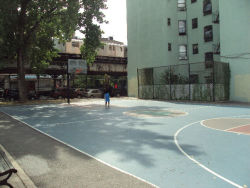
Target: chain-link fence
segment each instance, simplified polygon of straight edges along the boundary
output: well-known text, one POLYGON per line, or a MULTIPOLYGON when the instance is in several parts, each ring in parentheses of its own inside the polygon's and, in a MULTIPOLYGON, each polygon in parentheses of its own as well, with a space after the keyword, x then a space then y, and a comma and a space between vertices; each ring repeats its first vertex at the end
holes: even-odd
POLYGON ((146 99, 178 100, 210 101, 223 101, 229 99, 229 88, 230 72, 228 63, 218 62, 201 62, 203 63, 198 63, 175 65, 158 67, 150 68, 138 69, 137 73, 138 77, 138 94, 139 98, 146 99))

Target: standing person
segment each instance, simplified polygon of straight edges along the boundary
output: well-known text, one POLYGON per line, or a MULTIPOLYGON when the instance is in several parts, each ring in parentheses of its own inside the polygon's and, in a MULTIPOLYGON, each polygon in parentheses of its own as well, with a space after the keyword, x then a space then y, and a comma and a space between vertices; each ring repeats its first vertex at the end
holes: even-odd
POLYGON ((6 101, 8 98, 8 89, 5 89, 3 95, 4 100, 6 101))
POLYGON ((110 99, 109 90, 106 90, 104 95, 105 103, 105 107, 109 107, 110 105, 110 99))

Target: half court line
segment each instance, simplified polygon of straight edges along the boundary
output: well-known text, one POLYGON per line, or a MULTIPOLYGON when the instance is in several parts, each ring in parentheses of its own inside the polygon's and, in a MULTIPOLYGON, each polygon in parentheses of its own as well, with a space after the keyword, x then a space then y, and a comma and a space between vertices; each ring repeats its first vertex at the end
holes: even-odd
POLYGON ((226 182, 234 186, 235 187, 240 188, 244 188, 244 187, 226 178, 212 170, 207 167, 189 155, 182 149, 178 142, 178 139, 177 138, 180 132, 181 132, 185 129, 195 124, 200 123, 205 120, 201 120, 203 121, 198 121, 188 124, 181 128, 175 133, 174 137, 174 141, 177 147, 181 152, 182 153, 189 159, 202 168, 208 172, 216 176, 226 182))

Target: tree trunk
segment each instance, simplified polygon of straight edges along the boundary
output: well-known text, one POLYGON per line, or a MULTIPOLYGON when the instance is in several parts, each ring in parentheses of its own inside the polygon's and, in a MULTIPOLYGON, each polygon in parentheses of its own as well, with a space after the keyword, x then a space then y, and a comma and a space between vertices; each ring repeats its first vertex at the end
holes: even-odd
POLYGON ((23 59, 24 61, 23 54, 24 56, 22 49, 19 49, 18 53, 17 62, 18 78, 18 84, 19 94, 19 98, 20 102, 24 102, 27 101, 26 85, 25 78, 25 70, 24 63, 23 59))

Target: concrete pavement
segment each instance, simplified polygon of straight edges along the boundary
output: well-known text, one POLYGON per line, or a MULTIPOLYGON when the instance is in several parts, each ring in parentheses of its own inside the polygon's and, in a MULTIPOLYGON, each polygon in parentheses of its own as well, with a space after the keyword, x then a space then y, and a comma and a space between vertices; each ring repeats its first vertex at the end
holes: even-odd
POLYGON ((24 172, 24 174, 20 174, 19 172, 11 178, 9 182, 15 187, 19 188, 28 187, 32 187, 32 182, 34 183, 34 187, 43 188, 66 188, 70 187, 79 188, 85 187, 90 188, 111 188, 116 187, 123 188, 121 187, 142 188, 152 187, 154 186, 143 181, 104 164, 94 159, 43 134, 37 131, 5 114, 0 111, 0 143, 8 152, 13 159, 20 167, 24 172), (25 186, 25 182, 29 182, 25 186), (25 178, 25 173, 28 177, 25 178))

